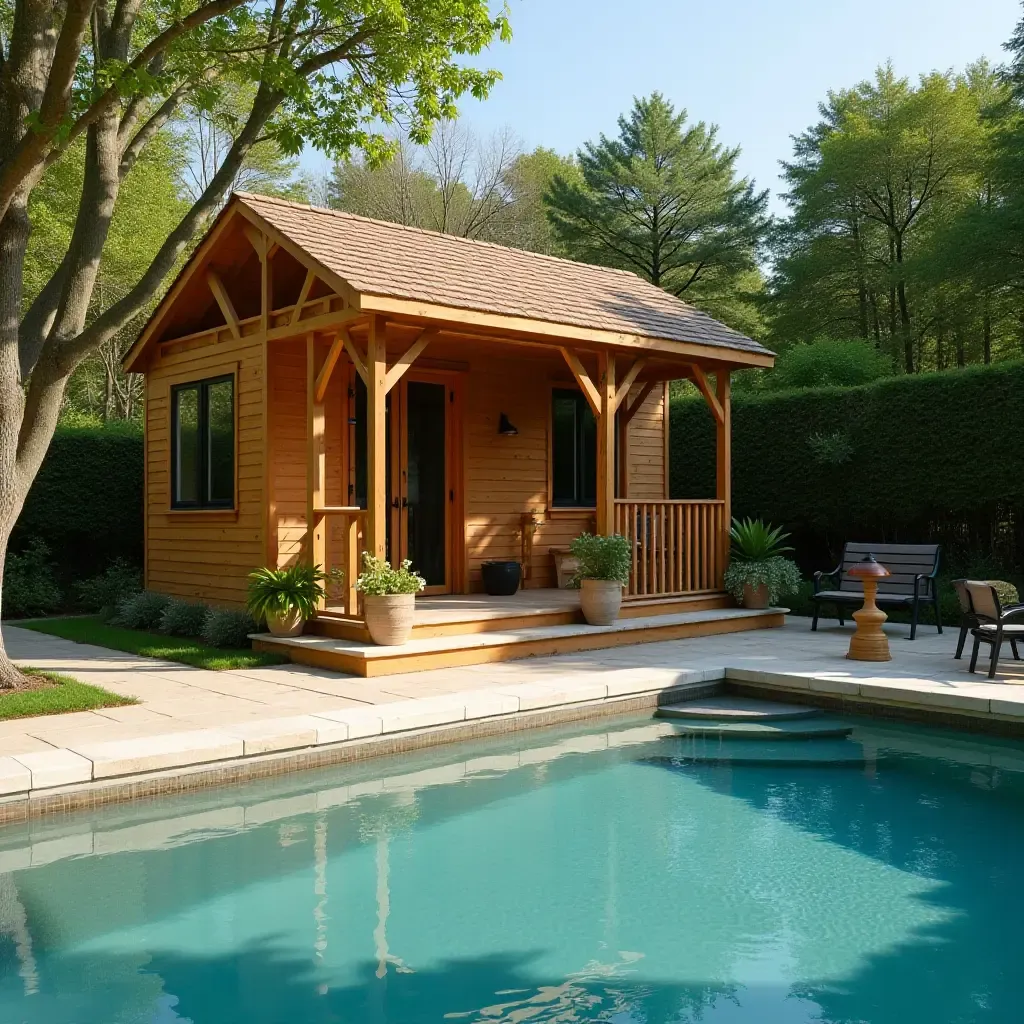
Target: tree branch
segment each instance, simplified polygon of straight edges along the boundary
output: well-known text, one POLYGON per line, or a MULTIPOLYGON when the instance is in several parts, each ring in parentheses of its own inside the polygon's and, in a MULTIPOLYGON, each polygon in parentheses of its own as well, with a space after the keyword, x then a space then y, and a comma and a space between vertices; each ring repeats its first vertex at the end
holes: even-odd
MULTIPOLYGON (((70 59, 70 72, 61 64, 61 75, 67 78, 64 103, 52 124, 44 115, 41 119, 46 129, 27 133, 0 176, 0 220, 4 216, 13 196, 40 163, 55 138, 67 109, 71 83, 81 48, 81 40, 93 6, 93 0, 70 0, 65 26, 69 24, 71 8, 84 8, 83 23, 75 39, 74 53, 65 54, 65 62, 70 59)), ((126 66, 126 71, 142 69, 180 37, 242 4, 245 0, 211 0, 206 4, 170 26, 147 44, 126 66)), ((120 101, 119 83, 114 83, 80 115, 56 147, 57 155, 62 152, 92 124, 109 111, 120 101)), ((57 79, 51 70, 47 86, 47 95, 57 79)), ((58 64, 55 56, 54 67, 58 64)))

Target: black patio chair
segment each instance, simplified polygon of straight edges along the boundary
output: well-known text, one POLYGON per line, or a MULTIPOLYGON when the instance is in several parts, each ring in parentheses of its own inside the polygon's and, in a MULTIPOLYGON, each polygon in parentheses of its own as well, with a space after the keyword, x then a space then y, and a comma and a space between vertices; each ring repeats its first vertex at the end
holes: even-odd
POLYGON ((959 636, 955 656, 957 660, 961 658, 968 633, 972 629, 980 625, 978 618, 974 613, 965 578, 952 581, 959 603, 961 616, 959 636))
POLYGON ((995 678, 1001 646, 1004 640, 1009 640, 1015 660, 1020 660, 1016 642, 1024 637, 1024 605, 1018 605, 1005 610, 1001 606, 996 588, 987 582, 965 580, 964 585, 968 594, 972 611, 978 622, 971 630, 974 640, 969 670, 972 674, 976 667, 981 642, 989 644, 992 649, 988 678, 995 678))

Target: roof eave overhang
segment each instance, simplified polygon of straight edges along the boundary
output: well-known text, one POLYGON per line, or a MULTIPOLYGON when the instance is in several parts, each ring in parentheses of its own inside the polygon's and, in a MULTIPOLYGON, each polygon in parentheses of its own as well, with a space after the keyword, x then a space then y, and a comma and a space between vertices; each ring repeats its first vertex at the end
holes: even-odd
POLYGON ((494 336, 494 340, 499 341, 502 332, 535 339, 557 345, 577 343, 592 346, 636 349, 701 362, 723 363, 736 368, 757 367, 768 368, 774 366, 775 354, 767 350, 748 350, 698 342, 680 341, 635 334, 597 329, 506 314, 500 314, 363 292, 359 308, 366 313, 376 313, 418 321, 449 325, 494 336))

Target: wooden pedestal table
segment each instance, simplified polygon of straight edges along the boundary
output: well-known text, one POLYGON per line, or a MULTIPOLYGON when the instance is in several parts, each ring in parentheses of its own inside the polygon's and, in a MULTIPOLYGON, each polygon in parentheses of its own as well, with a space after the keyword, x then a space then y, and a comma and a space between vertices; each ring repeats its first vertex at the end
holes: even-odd
POLYGON ((876 594, 879 580, 890 576, 889 570, 875 560, 870 552, 865 558, 848 570, 848 576, 861 579, 864 591, 864 606, 852 614, 856 624, 856 630, 850 642, 847 658, 854 660, 871 661, 889 661, 891 657, 888 641, 882 627, 887 618, 886 614, 877 607, 876 594))

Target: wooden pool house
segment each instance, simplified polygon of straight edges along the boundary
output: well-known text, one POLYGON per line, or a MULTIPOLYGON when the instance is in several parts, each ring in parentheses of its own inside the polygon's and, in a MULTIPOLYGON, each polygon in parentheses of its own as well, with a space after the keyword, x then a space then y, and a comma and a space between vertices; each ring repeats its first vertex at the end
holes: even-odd
POLYGON ((722 590, 730 516, 730 373, 739 368, 772 366, 771 352, 633 274, 245 193, 235 193, 125 356, 125 369, 145 375, 145 576, 147 588, 227 606, 243 604, 250 570, 304 560, 343 571, 345 582, 288 652, 297 660, 368 674, 779 624, 779 613, 738 613, 722 590), (633 543, 633 565, 621 622, 605 629, 581 627, 574 596, 558 589, 570 539, 585 530, 623 534, 633 543), (369 649, 354 583, 363 550, 396 560, 408 557, 429 583, 418 607, 415 638, 401 649, 369 649), (705 500, 673 500, 669 488, 669 381, 693 381, 712 411, 717 434, 717 490, 705 500), (486 598, 481 592, 481 563, 513 559, 523 564, 523 590, 513 598, 486 598))

